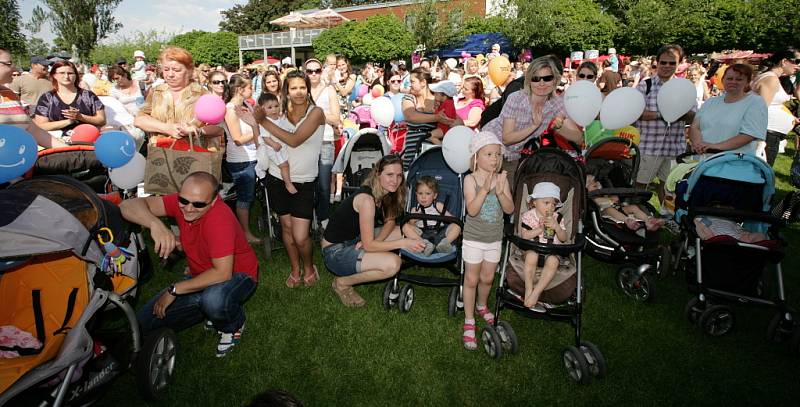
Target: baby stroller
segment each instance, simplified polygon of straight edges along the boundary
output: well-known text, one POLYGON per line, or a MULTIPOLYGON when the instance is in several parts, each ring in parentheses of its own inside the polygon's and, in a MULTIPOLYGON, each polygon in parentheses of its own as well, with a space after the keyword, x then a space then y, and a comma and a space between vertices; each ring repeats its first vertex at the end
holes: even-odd
POLYGON ((584 291, 582 273, 582 252, 586 243, 581 228, 586 203, 583 168, 567 152, 552 148, 542 148, 521 163, 515 175, 514 186, 515 212, 505 224, 505 249, 502 261, 500 282, 496 292, 495 313, 495 323, 485 328, 481 334, 481 340, 486 351, 492 358, 499 358, 503 352, 517 353, 518 347, 516 335, 509 322, 500 319, 501 311, 507 307, 529 318, 568 322, 574 327, 574 346, 567 346, 562 353, 563 362, 571 378, 581 384, 588 384, 593 377, 603 378, 607 371, 605 360, 598 347, 581 338, 584 291), (545 181, 555 183, 560 189, 562 206, 559 212, 562 216, 569 237, 566 244, 546 244, 520 238, 521 216, 527 206, 527 199, 536 184, 545 181), (541 255, 558 255, 564 258, 552 281, 539 298, 546 306, 537 311, 524 306, 522 293, 526 292, 522 274, 524 267, 524 254, 525 250, 535 250, 541 255))
MULTIPOLYGON (((463 229, 464 206, 463 201, 463 177, 449 168, 444 159, 441 147, 437 146, 426 151, 418 156, 409 167, 407 181, 409 190, 407 211, 401 224, 422 220, 436 222, 437 226, 444 228, 454 223, 463 229), (442 202, 446 211, 455 216, 410 213, 410 210, 418 205, 415 186, 418 179, 424 176, 430 176, 437 180, 438 188, 437 202, 442 202)), ((451 287, 448 304, 448 314, 453 317, 459 309, 463 309, 463 263, 461 259, 460 241, 452 242, 454 250, 449 253, 434 253, 427 257, 420 253, 414 253, 404 249, 400 251, 404 269, 416 266, 440 268, 445 268, 458 278, 449 278, 408 274, 402 271, 386 284, 383 299, 384 308, 388 310, 396 304, 403 313, 410 311, 414 300, 414 290, 411 284, 398 285, 400 281, 436 287, 451 287)))
POLYGON ((773 170, 763 161, 752 155, 733 152, 722 152, 701 160, 688 177, 677 184, 675 219, 682 229, 676 249, 679 266, 686 270, 690 289, 698 294, 687 303, 685 312, 689 321, 700 326, 704 333, 713 336, 720 336, 732 331, 735 322, 732 304, 758 305, 778 309, 767 328, 767 335, 770 340, 780 342, 789 339, 796 324, 793 311, 786 305, 781 263, 784 253, 785 241, 778 235, 784 220, 772 215, 770 202, 775 191, 773 170), (763 233, 764 240, 745 242, 722 233, 704 240, 700 238, 695 220, 706 221, 728 220, 747 231, 763 233))
POLYGON ((637 300, 646 301, 653 299, 655 291, 655 283, 651 276, 650 268, 662 276, 669 269, 671 256, 669 247, 659 245, 659 231, 649 232, 643 224, 637 231, 630 230, 625 224, 603 216, 601 206, 592 198, 612 195, 619 197, 619 201, 635 205, 651 216, 657 217, 658 213, 649 202, 652 192, 634 188, 635 177, 638 171, 640 157, 638 147, 629 140, 622 138, 608 138, 594 145, 585 152, 586 173, 592 175, 603 185, 602 189, 588 192, 588 229, 586 235, 588 254, 600 261, 623 265, 617 272, 617 284, 629 296, 637 300))
POLYGON ((97 193, 110 193, 112 188, 108 171, 96 157, 94 145, 80 144, 74 144, 68 146, 45 149, 38 152, 38 158, 32 169, 33 176, 52 175, 68 175, 88 185, 97 193))
POLYGON ((21 181, 0 192, 0 290, 0 326, 16 330, 18 340, 2 343, 0 363, 0 405, 87 405, 99 397, 104 386, 135 364, 138 387, 144 398, 155 399, 162 395, 174 372, 176 341, 174 333, 167 329, 159 330, 142 339, 132 305, 142 271, 149 271, 149 257, 141 238, 122 218, 118 208, 102 200, 84 184, 65 176, 44 176, 21 181), (115 261, 121 254, 127 260, 121 263, 115 261))
POLYGON ((365 181, 371 171, 372 167, 384 156, 390 154, 391 146, 386 137, 377 130, 373 128, 364 128, 349 139, 336 159, 332 168, 333 173, 340 173, 344 174, 344 181, 343 192, 346 196, 359 189, 361 184, 365 181))

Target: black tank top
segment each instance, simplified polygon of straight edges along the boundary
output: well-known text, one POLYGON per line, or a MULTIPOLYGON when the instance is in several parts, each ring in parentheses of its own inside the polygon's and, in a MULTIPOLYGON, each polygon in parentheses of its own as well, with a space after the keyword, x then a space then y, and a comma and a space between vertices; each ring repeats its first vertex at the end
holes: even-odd
MULTIPOLYGON (((363 187, 344 200, 330 217, 329 221, 324 234, 324 238, 327 242, 334 243, 340 243, 350 241, 360 237, 359 215, 353 207, 353 202, 356 197, 361 194, 367 194, 371 196, 371 191, 368 187, 363 187)), ((384 218, 381 208, 376 208, 374 226, 377 227, 383 224, 384 218)))

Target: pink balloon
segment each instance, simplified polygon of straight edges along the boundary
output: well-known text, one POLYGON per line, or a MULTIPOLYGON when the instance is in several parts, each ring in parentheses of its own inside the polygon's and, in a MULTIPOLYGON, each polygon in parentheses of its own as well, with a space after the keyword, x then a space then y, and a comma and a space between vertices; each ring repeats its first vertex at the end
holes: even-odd
POLYGON ((358 97, 362 97, 368 93, 369 89, 369 88, 366 84, 362 84, 359 89, 358 93, 358 97))
POLYGON ((200 97, 195 104, 195 117, 203 123, 216 125, 223 121, 226 113, 226 107, 224 101, 219 97, 211 94, 207 94, 200 97))

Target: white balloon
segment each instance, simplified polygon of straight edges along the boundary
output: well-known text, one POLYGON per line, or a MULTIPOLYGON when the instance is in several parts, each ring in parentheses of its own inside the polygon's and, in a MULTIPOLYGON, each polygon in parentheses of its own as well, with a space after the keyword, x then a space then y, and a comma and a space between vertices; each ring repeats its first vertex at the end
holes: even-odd
POLYGON ((605 130, 616 130, 634 123, 641 115, 645 108, 645 101, 642 93, 635 89, 628 87, 614 89, 604 100, 600 112, 600 120, 605 130))
POLYGON ((374 99, 371 93, 368 93, 363 96, 362 97, 362 104, 365 105, 371 105, 374 99))
POLYGON ((578 81, 568 87, 564 95, 564 103, 567 114, 574 121, 581 126, 586 126, 596 119, 603 103, 602 94, 595 84, 590 81, 578 81))
POLYGON ((389 127, 394 120, 395 112, 394 106, 390 98, 386 97, 377 97, 379 98, 374 98, 370 107, 370 112, 372 117, 375 122, 385 127, 389 127))
POLYGON ((659 91, 657 97, 657 105, 663 119, 668 123, 672 123, 685 114, 696 105, 696 89, 693 83, 688 79, 677 77, 673 77, 662 86, 659 91))
POLYGON ((470 168, 470 163, 471 155, 469 149, 470 144, 475 131, 465 126, 454 126, 445 135, 443 139, 442 146, 443 155, 446 162, 451 169, 458 173, 466 173, 470 168))
POLYGON ((121 189, 126 190, 134 188, 144 180, 146 160, 144 156, 137 152, 131 160, 126 164, 120 167, 116 168, 110 170, 110 179, 114 185, 121 189))

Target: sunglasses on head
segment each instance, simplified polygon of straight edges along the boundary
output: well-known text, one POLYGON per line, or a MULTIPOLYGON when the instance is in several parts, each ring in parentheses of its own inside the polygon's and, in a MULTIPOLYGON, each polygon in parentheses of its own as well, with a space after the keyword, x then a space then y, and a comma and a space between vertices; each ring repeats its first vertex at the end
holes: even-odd
POLYGON ((668 66, 666 65, 672 66, 676 66, 677 64, 677 62, 675 61, 659 61, 659 64, 663 66, 668 66))
POLYGON ((307 69, 305 70, 306 74, 310 75, 313 74, 321 74, 323 71, 322 67, 317 69, 307 69))
POLYGON ((210 82, 214 85, 226 84, 225 83, 227 82, 223 80, 214 80, 210 82))
POLYGON ((585 79, 594 79, 595 77, 595 75, 591 74, 586 74, 580 73, 579 75, 578 73, 578 78, 585 79))
POLYGON ((546 75, 544 76, 535 76, 531 77, 531 82, 536 83, 544 81, 545 82, 549 82, 553 80, 554 79, 554 75, 546 75))
POLYGON ((199 201, 193 202, 186 199, 180 196, 178 196, 178 201, 180 205, 186 206, 190 204, 197 209, 201 209, 205 207, 211 203, 209 202, 205 202, 199 201))

